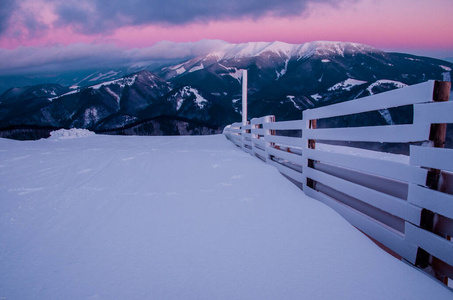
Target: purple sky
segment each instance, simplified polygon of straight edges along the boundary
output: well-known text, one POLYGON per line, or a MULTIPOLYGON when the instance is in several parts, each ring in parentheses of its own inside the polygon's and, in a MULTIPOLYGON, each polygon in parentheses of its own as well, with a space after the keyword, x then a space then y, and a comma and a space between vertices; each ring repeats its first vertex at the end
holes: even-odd
MULTIPOLYGON (((196 40, 213 39, 236 43, 255 41, 280 41, 297 44, 317 40, 343 41, 367 44, 385 50, 412 53, 440 58, 453 57, 453 0, 240 0, 129 0, 1 0, 0 11, 0 60, 9 59, 8 68, 15 68, 14 60, 24 54, 36 56, 35 65, 48 52, 55 56, 62 52, 61 59, 69 59, 69 52, 76 56, 93 51, 121 51, 129 53, 143 53, 160 41, 183 42, 187 45, 197 45, 196 40)), ((175 48, 175 43, 160 43, 160 48, 167 44, 163 57, 175 48)))

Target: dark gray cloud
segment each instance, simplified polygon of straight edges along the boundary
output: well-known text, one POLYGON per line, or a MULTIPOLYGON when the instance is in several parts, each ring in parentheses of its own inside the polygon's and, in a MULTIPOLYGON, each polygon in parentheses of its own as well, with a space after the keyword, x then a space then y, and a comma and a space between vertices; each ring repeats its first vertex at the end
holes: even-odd
POLYGON ((85 33, 97 33, 114 29, 126 25, 143 25, 148 24, 181 25, 193 22, 207 22, 215 20, 224 20, 248 18, 256 19, 265 16, 290 16, 299 15, 305 12, 309 3, 325 3, 334 4, 348 0, 193 0, 189 1, 173 0, 132 0, 128 1, 120 0, 68 0, 64 1, 50 0, 55 2, 55 11, 59 18, 58 25, 70 25, 85 33))
POLYGON ((9 26, 9 22, 11 17, 13 13, 17 7, 17 4, 15 0, 1 0, 0 5, 0 36, 9 26))
POLYGON ((167 26, 182 25, 195 22, 202 23, 219 20, 234 20, 247 18, 256 19, 265 16, 300 16, 307 12, 307 8, 310 3, 326 3, 334 6, 338 3, 345 2, 353 2, 358 0, 127 0, 0 0, 0 36, 4 35, 23 38, 35 37, 46 33, 49 25, 56 27, 63 27, 70 26, 77 32, 88 34, 109 33, 120 27, 156 24, 167 26), (58 19, 52 24, 47 24, 42 21, 49 19, 41 15, 43 11, 52 11, 58 19))

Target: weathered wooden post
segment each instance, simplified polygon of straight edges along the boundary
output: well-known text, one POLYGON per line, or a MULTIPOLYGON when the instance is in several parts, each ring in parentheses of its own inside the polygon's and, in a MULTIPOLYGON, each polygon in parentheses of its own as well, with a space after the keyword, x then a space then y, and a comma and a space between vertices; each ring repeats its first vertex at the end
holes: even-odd
MULTIPOLYGON (((439 148, 444 148, 445 144, 446 136, 447 124, 431 124, 429 140, 432 142, 432 147, 439 148)), ((451 87, 451 83, 444 81, 435 81, 433 95, 433 101, 438 102, 445 102, 449 100, 450 91, 451 87)), ((431 189, 436 190, 440 189, 439 184, 440 170, 436 169, 430 169, 428 173, 426 185, 431 189)))
MULTIPOLYGON (((309 178, 307 178, 307 186, 313 189, 315 189, 315 181, 309 178)), ((309 121, 309 129, 316 129, 317 121, 316 119, 309 121)), ((308 142, 308 148, 311 149, 315 149, 315 144, 316 144, 315 140, 311 139, 309 139, 308 142)), ((313 168, 315 167, 314 164, 315 164, 314 160, 308 159, 307 165, 309 168, 313 168)))
MULTIPOLYGON (((431 142, 430 146, 437 148, 444 148, 445 144, 447 124, 431 124, 429 139, 431 142)), ((432 100, 436 102, 445 102, 449 100, 450 91, 451 87, 451 83, 446 81, 435 81, 432 100)), ((433 233, 435 225, 435 214, 431 211, 423 208, 421 216, 420 227, 433 233)), ((436 190, 441 190, 442 188, 439 183, 441 174, 441 170, 432 168, 428 170, 426 185, 429 189, 436 190)), ((417 265, 422 268, 426 268, 431 264, 430 259, 430 255, 424 250, 419 248, 417 255, 416 264, 417 265)), ((438 278, 440 279, 445 282, 445 278, 438 278)))

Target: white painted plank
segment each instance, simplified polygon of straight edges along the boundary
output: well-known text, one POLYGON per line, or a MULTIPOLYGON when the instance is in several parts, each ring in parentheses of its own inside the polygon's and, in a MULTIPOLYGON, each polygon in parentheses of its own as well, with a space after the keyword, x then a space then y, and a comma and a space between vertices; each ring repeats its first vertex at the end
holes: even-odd
POLYGON ((414 123, 420 122, 421 123, 435 124, 436 123, 440 124, 441 123, 453 123, 453 104, 452 100, 447 102, 436 102, 421 104, 414 105, 414 123))
POLYGON ((429 140, 429 126, 425 128, 421 128, 414 125, 396 125, 390 126, 359 127, 349 128, 317 129, 310 129, 304 130, 304 138, 309 139, 348 141, 377 142, 388 142, 403 143, 429 140))
POLYGON ((453 171, 453 149, 415 146, 410 145, 410 163, 413 165, 432 168, 449 171, 453 171))
POLYGON ((266 133, 266 130, 262 128, 252 128, 251 131, 252 134, 259 135, 263 135, 263 137, 266 133))
POLYGON ((449 218, 453 219, 453 195, 448 194, 426 188, 414 184, 410 184, 409 187, 408 201, 422 208, 425 208, 434 212, 442 215, 449 218))
POLYGON ((265 138, 266 141, 269 142, 285 145, 290 146, 299 147, 303 147, 303 142, 302 138, 291 137, 281 136, 270 135, 266 135, 265 138))
POLYGON ((306 195, 320 201, 329 206, 346 219, 351 224, 383 244, 410 262, 414 264, 416 259, 417 247, 404 239, 404 237, 387 228, 381 224, 376 222, 364 215, 358 212, 326 195, 304 186, 304 191, 306 195))
POLYGON ((365 112, 412 104, 428 102, 432 100, 432 96, 434 87, 434 81, 429 81, 427 82, 374 95, 345 102, 314 109, 306 110, 303 113, 303 119, 308 120, 325 118, 352 114, 365 112))
POLYGON ((273 122, 263 124, 264 129, 275 130, 302 130, 304 123, 302 120, 295 120, 291 121, 287 121, 273 122))
POLYGON ((257 144, 255 145, 261 146, 264 150, 266 143, 266 141, 262 138, 258 139, 256 138, 252 138, 252 143, 257 144))
POLYGON ((310 159, 344 167, 372 174, 405 182, 410 182, 414 180, 419 184, 425 184, 426 178, 427 170, 416 167, 403 163, 376 158, 358 156, 358 155, 343 153, 337 153, 308 148, 304 150, 304 157, 310 159))
POLYGON ((407 240, 415 245, 417 245, 439 259, 443 261, 452 266, 453 266, 453 243, 443 238, 409 223, 406 223, 406 227, 405 232, 407 240))
POLYGON ((288 161, 291 163, 298 165, 302 165, 302 156, 295 154, 283 151, 267 146, 266 147, 266 152, 270 155, 272 155, 278 158, 280 158, 288 161))
POLYGON ((418 225, 420 221, 420 215, 421 209, 410 204, 406 201, 400 199, 377 191, 339 178, 316 170, 311 168, 305 168, 304 172, 307 177, 324 184, 336 190, 389 213, 400 218, 411 222, 418 225))
POLYGON ((240 128, 231 128, 230 132, 231 131, 233 133, 242 133, 242 129, 240 128))

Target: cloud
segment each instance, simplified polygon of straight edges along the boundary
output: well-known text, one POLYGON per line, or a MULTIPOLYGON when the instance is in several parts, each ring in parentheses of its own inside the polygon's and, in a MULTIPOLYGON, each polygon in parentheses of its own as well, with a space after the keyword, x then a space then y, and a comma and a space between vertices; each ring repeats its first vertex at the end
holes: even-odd
POLYGON ((149 25, 172 26, 177 26, 195 23, 208 23, 212 21, 220 21, 250 19, 257 19, 268 16, 282 17, 291 16, 301 16, 308 12, 309 3, 323 3, 335 6, 339 3, 346 2, 354 2, 358 0, 192 0, 188 1, 174 0, 135 0, 131 1, 117 0, 2 0, 0 7, 0 36, 24 40, 34 37, 45 36, 51 29, 70 28, 75 32, 87 35, 109 35, 119 28, 126 26, 145 26, 149 25))
POLYGON ((129 66, 138 63, 149 63, 168 60, 182 60, 197 56, 206 54, 230 43, 218 40, 203 40, 198 42, 180 43, 165 41, 160 42, 151 47, 130 49, 123 49, 114 45, 100 44, 82 44, 84 43, 71 44, 67 46, 59 45, 48 47, 19 47, 15 49, 0 49, 0 75, 32 75, 37 74, 42 75, 48 73, 62 73, 66 71, 82 70, 100 68, 115 68, 125 66, 129 66))
POLYGON ((16 1, 14 0, 2 0, 2 2, 0 6, 0 35, 4 32, 5 32, 9 25, 9 22, 13 12, 17 8, 16 1))
POLYGON ((55 14, 59 17, 56 24, 60 26, 72 26, 77 30, 86 34, 100 33, 113 30, 123 26, 131 26, 155 24, 166 25, 182 25, 195 22, 208 22, 218 20, 228 20, 248 18, 256 19, 265 16, 295 16, 306 12, 309 3, 324 3, 335 4, 345 0, 193 0, 189 1, 173 0, 137 0, 133 1, 115 0, 66 0, 62 1, 48 0, 53 2, 55 14))

